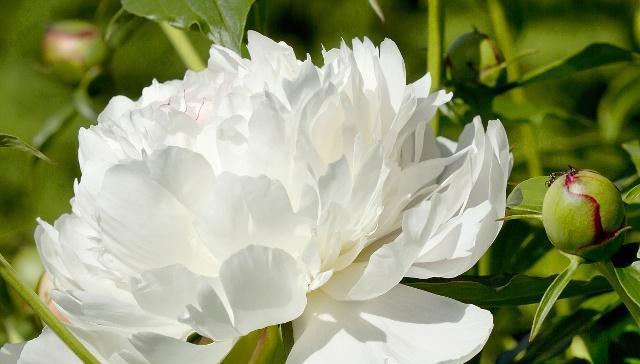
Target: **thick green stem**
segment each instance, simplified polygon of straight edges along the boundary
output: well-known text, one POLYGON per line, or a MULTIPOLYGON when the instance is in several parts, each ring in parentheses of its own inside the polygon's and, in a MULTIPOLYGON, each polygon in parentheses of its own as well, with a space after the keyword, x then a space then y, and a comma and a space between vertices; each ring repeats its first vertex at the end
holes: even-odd
POLYGON ((529 174, 532 177, 540 176, 544 174, 542 164, 539 155, 538 145, 533 124, 528 123, 523 123, 520 127, 522 146, 527 162, 529 174))
MULTIPOLYGON (((508 81, 516 81, 520 76, 520 72, 518 63, 513 61, 516 57, 516 51, 514 45, 513 37, 509 28, 504 8, 499 0, 487 0, 487 5, 494 34, 499 47, 502 51, 506 59, 507 63, 506 67, 507 69, 508 81)), ((519 103, 524 101, 524 91, 521 89, 516 89, 512 91, 511 95, 515 101, 519 103)))
POLYGON ((0 253, 0 275, 10 287, 14 289, 17 294, 27 303, 46 325, 48 325, 51 329, 85 364, 101 364, 88 349, 86 349, 83 345, 51 312, 40 300, 36 293, 27 286, 18 276, 15 270, 0 253))
MULTIPOLYGON (((428 41, 427 64, 428 72, 430 73, 432 82, 431 86, 432 90, 437 90, 441 88, 442 72, 443 36, 444 24, 444 3, 440 0, 428 0, 428 41)), ((439 131, 439 112, 436 112, 431 122, 435 136, 439 131)))
POLYGON ((618 295, 627 308, 637 325, 640 326, 640 308, 629 296, 622 285, 621 285, 615 272, 615 268, 610 261, 605 262, 599 262, 595 264, 597 268, 603 276, 607 279, 618 295))
MULTIPOLYGON (((516 81, 520 76, 520 72, 518 63, 513 61, 517 56, 514 44, 513 37, 508 24, 504 8, 500 0, 487 0, 487 5, 495 38, 498 45, 505 57, 507 64, 507 73, 509 81, 516 81)), ((524 124, 521 128, 523 147, 526 155, 528 166, 530 176, 538 176, 543 174, 542 164, 540 160, 536 139, 534 133, 533 126, 529 124, 524 124)), ((511 91, 511 98, 517 103, 522 103, 525 99, 523 89, 515 89, 511 91)))
POLYGON ((204 69, 205 65, 197 53, 195 49, 184 32, 162 21, 159 25, 171 43, 182 60, 186 67, 194 71, 199 71, 204 69))

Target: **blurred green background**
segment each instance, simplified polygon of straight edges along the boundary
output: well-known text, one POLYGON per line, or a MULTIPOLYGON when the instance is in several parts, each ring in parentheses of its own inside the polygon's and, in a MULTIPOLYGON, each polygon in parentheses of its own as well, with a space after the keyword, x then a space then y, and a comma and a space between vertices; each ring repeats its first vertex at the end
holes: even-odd
MULTIPOLYGON (((638 65, 619 63, 540 83, 503 94, 493 103, 493 114, 501 117, 508 131, 515 158, 515 165, 511 180, 516 183, 532 175, 564 170, 568 163, 580 168, 593 168, 615 181, 637 174, 634 166, 621 144, 639 136, 640 73, 638 65), (615 135, 606 140, 602 135, 612 124, 621 125, 615 135)), ((458 36, 475 28, 493 37, 496 29, 496 5, 503 10, 513 40, 506 47, 498 36, 498 44, 508 56, 510 78, 566 57, 595 42, 605 42, 638 52, 640 32, 639 2, 630 0, 506 0, 502 1, 468 0, 449 0, 445 2, 445 48, 458 36)), ((75 87, 61 81, 43 66, 41 46, 43 35, 52 22, 72 18, 83 19, 103 25, 105 21, 98 13, 118 9, 118 1, 31 0, 27 1, 3 1, 0 18, 0 131, 31 141, 49 118, 70 104, 75 87)), ((260 25, 250 13, 247 29, 260 29, 276 40, 283 40, 292 45, 300 58, 308 53, 318 62, 322 46, 329 48, 337 46, 341 39, 366 36, 378 43, 388 36, 397 43, 405 59, 409 82, 426 73, 427 31, 427 0, 379 0, 386 19, 383 24, 365 0, 258 0, 268 8, 266 26, 260 25)), ((36 161, 25 153, 7 149, 0 151, 0 249, 34 285, 40 273, 32 238, 36 216, 51 222, 69 209, 74 179, 79 177, 77 158, 77 130, 94 122, 76 115, 42 150, 55 164, 36 161)), ((484 363, 533 362, 632 362, 630 358, 639 358, 640 334, 632 327, 624 310, 601 297, 591 298, 582 297, 561 301, 553 315, 559 329, 577 320, 573 315, 578 306, 585 317, 584 326, 570 332, 563 343, 549 342, 547 346, 558 347, 546 354, 523 352, 534 308, 530 306, 504 308, 494 311, 496 328, 486 349, 476 360, 484 363)), ((186 68, 156 23, 144 20, 139 22, 127 40, 111 52, 105 76, 90 92, 96 109, 100 110, 111 96, 121 94, 134 98, 155 78, 161 81, 182 77, 186 68)), ((551 250, 540 227, 522 222, 508 222, 492 250, 491 259, 478 268, 484 274, 527 272, 534 275, 547 275, 559 272, 567 261, 551 250)), ((33 337, 39 330, 39 325, 27 308, 0 283, 0 343, 33 337)), ((463 127, 461 120, 445 116, 441 120, 444 135, 455 137, 463 127)), ((206 60, 210 43, 205 36, 193 31, 188 34, 201 56, 206 60)))

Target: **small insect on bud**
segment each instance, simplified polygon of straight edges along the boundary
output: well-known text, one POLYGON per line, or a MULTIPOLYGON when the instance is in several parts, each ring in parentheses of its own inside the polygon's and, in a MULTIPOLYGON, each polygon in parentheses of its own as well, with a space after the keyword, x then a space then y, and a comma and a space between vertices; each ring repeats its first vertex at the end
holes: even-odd
POLYGON ((475 30, 464 34, 455 39, 446 52, 445 63, 447 77, 455 83, 460 84, 478 83, 489 87, 493 87, 502 84, 506 81, 506 71, 504 66, 504 57, 493 40, 487 35, 475 30))
POLYGON ((107 47, 103 40, 99 31, 95 25, 87 22, 76 20, 67 20, 55 23, 49 27, 44 37, 43 44, 43 57, 46 64, 52 67, 53 72, 63 80, 70 83, 77 83, 88 69, 101 63, 105 60, 107 53, 107 47))
POLYGON ((580 256, 591 261, 600 261, 610 258, 620 247, 623 241, 623 233, 626 229, 623 225, 625 219, 623 202, 619 191, 611 181, 594 171, 588 170, 578 170, 571 167, 564 175, 552 174, 547 184, 549 188, 543 200, 542 213, 543 224, 548 237, 554 246, 560 250, 567 253, 580 256))

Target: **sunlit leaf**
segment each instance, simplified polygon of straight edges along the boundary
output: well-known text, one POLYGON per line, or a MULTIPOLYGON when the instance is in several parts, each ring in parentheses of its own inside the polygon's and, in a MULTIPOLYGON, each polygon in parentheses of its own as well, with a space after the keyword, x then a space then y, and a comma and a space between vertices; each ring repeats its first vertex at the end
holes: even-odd
POLYGON ((509 195, 507 199, 507 207, 512 210, 523 211, 536 214, 540 214, 542 211, 542 204, 547 188, 545 184, 549 177, 544 176, 538 176, 526 180, 518 184, 509 195))
MULTIPOLYGON (((551 283, 555 280, 556 276, 544 277, 533 277, 519 274, 515 275, 502 274, 493 276, 462 276, 450 279, 441 278, 424 280, 405 279, 404 284, 423 290, 455 299, 463 302, 477 305, 484 308, 512 305, 524 305, 538 302, 551 283)), ((565 290, 560 294, 559 298, 565 298, 580 295, 600 293, 610 291, 611 287, 603 277, 597 276, 588 281, 576 280, 569 282, 565 290)))
POLYGON ((17 149, 23 151, 30 153, 38 158, 39 158, 52 164, 51 160, 38 150, 32 146, 17 137, 12 135, 4 134, 0 133, 0 148, 4 147, 17 149))
POLYGON ((614 63, 633 61, 638 59, 639 55, 632 51, 607 43, 594 43, 586 47, 577 53, 563 60, 559 60, 523 75, 519 80, 512 82, 497 90, 500 93, 515 88, 546 80, 563 78, 578 72, 614 63))
POLYGON ((532 341, 540 331, 543 323, 553 306, 569 283, 572 277, 583 260, 578 257, 572 256, 570 259, 570 264, 562 273, 557 276, 545 292, 540 302, 536 311, 532 325, 530 337, 532 341))
POLYGON ((210 39, 214 42, 239 52, 244 34, 244 30, 248 14, 254 0, 122 0, 123 7, 128 11, 136 15, 148 18, 155 21, 165 21, 174 26, 186 29, 196 26, 206 33, 210 39))
POLYGON ((629 155, 636 169, 636 172, 640 171, 640 140, 635 140, 625 143, 623 143, 622 146, 629 155))
POLYGON ((285 360, 283 343, 279 328, 276 326, 269 326, 267 328, 256 330, 241 338, 223 361, 222 364, 243 364, 247 363, 260 364, 284 364, 285 360))
POLYGON ((640 309, 640 271, 634 266, 630 266, 623 268, 615 268, 615 272, 619 282, 622 287, 629 297, 635 302, 636 306, 640 309))
POLYGON ((625 203, 630 204, 640 204, 640 185, 637 185, 623 195, 623 199, 625 203))

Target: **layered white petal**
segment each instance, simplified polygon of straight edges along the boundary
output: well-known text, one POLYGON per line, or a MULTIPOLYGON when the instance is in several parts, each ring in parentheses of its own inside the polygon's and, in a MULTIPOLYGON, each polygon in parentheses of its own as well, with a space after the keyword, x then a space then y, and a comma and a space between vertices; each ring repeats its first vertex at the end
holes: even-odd
POLYGON ((469 124, 461 136, 456 153, 467 150, 465 158, 447 168, 441 178, 445 178, 436 193, 443 209, 434 210, 427 214, 427 218, 435 221, 429 224, 429 229, 422 232, 427 242, 407 275, 415 278, 446 277, 455 277, 472 267, 486 251, 497 235, 502 225, 500 218, 504 216, 506 201, 506 184, 512 165, 512 160, 504 129, 498 121, 490 121, 486 133, 478 117, 473 124, 469 124))
MULTIPOLYGON (((397 286, 403 276, 452 277, 469 269, 489 247, 502 224, 495 220, 504 213, 506 181, 512 164, 506 135, 499 122, 489 122, 486 133, 479 118, 466 127, 458 143, 434 136, 428 124, 438 107, 452 98, 448 92, 431 92, 430 75, 407 85, 405 66, 397 46, 389 39, 376 46, 367 38, 323 52, 324 64, 316 67, 309 58, 298 61, 291 47, 250 31, 248 37, 249 60, 219 46, 212 47, 207 70, 187 73, 183 79, 151 84, 136 101, 121 96, 113 98, 92 127, 79 131, 81 179, 75 183, 71 214, 64 215, 52 226, 40 220, 35 239, 54 287, 53 302, 78 336, 111 363, 169 361, 172 351, 198 362, 204 357, 221 358, 237 337, 260 328, 297 319, 305 311, 304 323, 324 308, 350 325, 358 311, 368 324, 336 333, 336 359, 345 354, 341 342, 374 348, 358 360, 365 361, 370 353, 383 354, 410 362, 423 354, 437 362, 466 358, 480 346, 488 325, 473 325, 476 309, 397 286), (460 338, 462 353, 437 353, 461 330, 471 330, 469 343, 460 338), (424 308, 414 321, 386 310, 383 305, 413 306, 424 308), (193 331, 216 340, 216 344, 201 348, 182 341, 193 331), (415 348, 419 335, 435 340, 424 349, 415 348), (453 333, 434 337, 432 327, 453 333), (372 334, 372 344, 357 337, 372 334), (451 318, 451 322, 437 322, 437 316, 451 318), (409 336, 404 347, 401 338, 404 330, 409 336), (314 302, 307 310, 307 293, 314 302), (389 340, 377 340, 383 333, 389 340)), ((328 352, 314 353, 310 360, 331 360, 328 352)), ((306 351, 296 344, 296 361, 306 351)), ((305 343, 313 330, 305 330, 300 337, 305 343)))
POLYGON ((45 362, 52 364, 82 364, 81 360, 58 338, 56 334, 47 327, 45 327, 40 335, 36 338, 21 344, 7 344, 0 349, 0 363, 5 364, 41 364, 45 362))
POLYGON ((198 275, 179 265, 147 271, 134 284, 133 293, 138 303, 145 311, 179 321, 187 325, 192 329, 216 340, 235 338, 264 327, 294 319, 300 315, 306 304, 306 273, 297 261, 283 250, 254 245, 251 245, 233 254, 220 267, 219 276, 209 277, 198 275))
POLYGON ((402 285, 398 285, 387 293, 375 299, 359 302, 337 301, 320 292, 313 293, 309 298, 309 304, 302 317, 294 322, 295 343, 286 364, 304 363, 308 364, 332 362, 361 364, 378 363, 463 363, 478 353, 488 338, 492 328, 492 317, 489 312, 472 305, 468 305, 402 285))
POLYGON ((119 353, 122 359, 131 364, 174 364, 178 363, 209 364, 221 362, 231 349, 235 342, 231 341, 217 342, 205 345, 198 345, 153 333, 140 333, 133 336, 132 344, 138 352, 132 353, 119 353))

